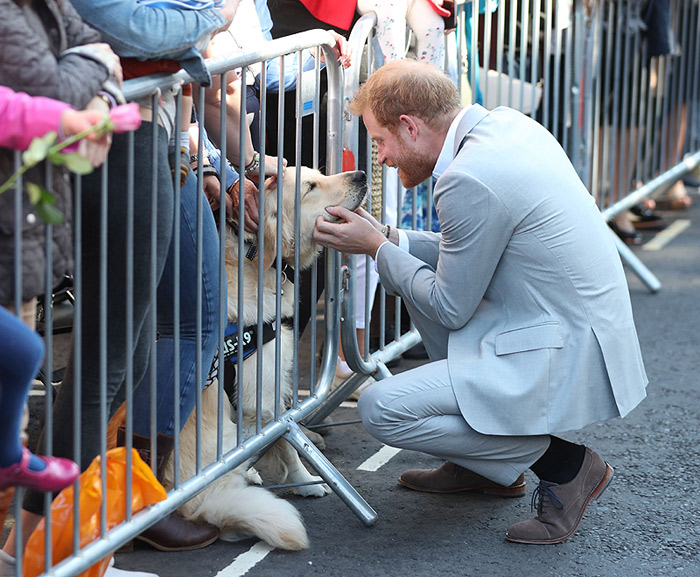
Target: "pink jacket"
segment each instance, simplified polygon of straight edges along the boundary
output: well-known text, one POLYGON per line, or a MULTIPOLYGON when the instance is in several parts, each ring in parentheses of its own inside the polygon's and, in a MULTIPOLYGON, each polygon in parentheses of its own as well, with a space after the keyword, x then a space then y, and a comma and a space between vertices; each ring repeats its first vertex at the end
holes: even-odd
POLYGON ((66 103, 44 97, 33 97, 21 92, 16 92, 6 86, 0 86, 0 147, 22 150, 26 149, 34 137, 41 136, 51 131, 59 132, 60 121, 62 113, 72 107, 66 103))

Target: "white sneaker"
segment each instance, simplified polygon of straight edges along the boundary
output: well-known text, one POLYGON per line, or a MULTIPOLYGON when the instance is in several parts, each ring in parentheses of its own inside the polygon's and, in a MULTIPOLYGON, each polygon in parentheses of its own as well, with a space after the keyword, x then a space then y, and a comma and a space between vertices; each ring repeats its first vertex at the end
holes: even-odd
POLYGON ((331 387, 331 391, 335 389, 342 383, 354 374, 345 361, 339 358, 338 358, 333 381, 331 387))
POLYGON ((0 550, 0 577, 15 577, 15 569, 16 567, 15 558, 11 556, 4 551, 0 550))

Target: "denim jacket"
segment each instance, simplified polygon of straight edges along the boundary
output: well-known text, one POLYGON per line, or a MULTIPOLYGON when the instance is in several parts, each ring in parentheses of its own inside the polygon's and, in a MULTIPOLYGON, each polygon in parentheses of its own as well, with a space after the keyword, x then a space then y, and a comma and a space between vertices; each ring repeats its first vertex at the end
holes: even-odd
POLYGON ((109 43, 119 56, 139 58, 144 60, 177 59, 186 71, 194 77, 197 82, 206 86, 211 83, 211 77, 206 68, 202 57, 196 46, 198 42, 224 25, 225 20, 217 9, 193 10, 182 10, 142 5, 136 0, 71 0, 72 4, 86 22, 99 30, 105 42, 109 43))

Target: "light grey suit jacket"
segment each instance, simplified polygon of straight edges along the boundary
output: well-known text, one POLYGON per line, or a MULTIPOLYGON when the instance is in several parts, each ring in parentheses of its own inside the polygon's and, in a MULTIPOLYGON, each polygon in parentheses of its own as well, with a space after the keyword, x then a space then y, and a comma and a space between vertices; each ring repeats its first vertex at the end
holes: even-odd
POLYGON ((410 253, 386 244, 376 257, 380 277, 386 289, 412 302, 430 321, 449 329, 447 360, 452 383, 462 414, 473 429, 488 435, 536 435, 578 429, 593 422, 627 414, 645 397, 646 380, 624 272, 609 229, 559 143, 539 123, 505 106, 490 112, 475 104, 466 112, 457 131, 455 158, 435 186, 434 199, 442 233, 409 231, 410 253))

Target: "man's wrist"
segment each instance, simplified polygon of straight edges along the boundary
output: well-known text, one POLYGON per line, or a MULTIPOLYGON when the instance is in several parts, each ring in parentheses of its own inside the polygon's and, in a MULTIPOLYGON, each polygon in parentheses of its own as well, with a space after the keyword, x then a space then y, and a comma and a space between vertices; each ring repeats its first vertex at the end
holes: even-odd
POLYGON ((378 254, 380 249, 384 244, 389 242, 388 239, 384 238, 381 242, 378 243, 372 254, 372 258, 376 261, 378 254))

